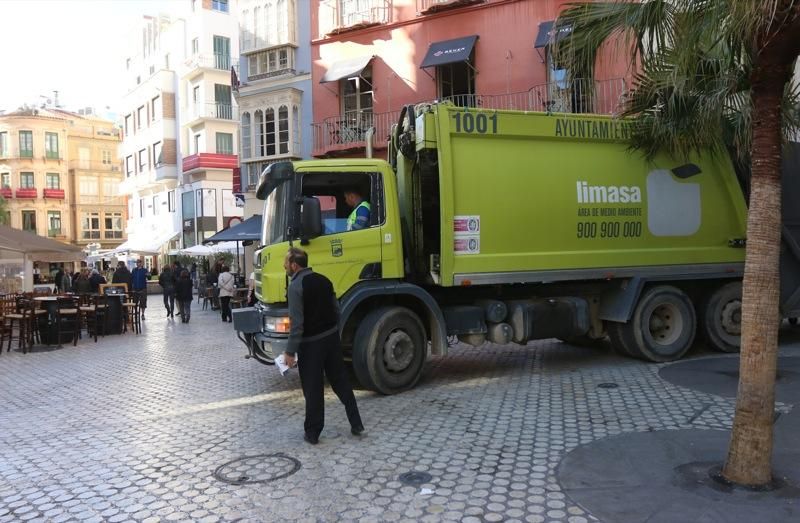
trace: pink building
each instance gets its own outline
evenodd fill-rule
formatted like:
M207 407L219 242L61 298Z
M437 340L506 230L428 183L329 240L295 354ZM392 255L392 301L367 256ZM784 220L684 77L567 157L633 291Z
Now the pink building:
M552 33L552 22L567 2L560 0L312 0L312 68L314 131L313 156L363 156L369 128L374 128L373 148L385 148L389 129L405 104L448 98L459 105L490 109L516 109L557 112L612 113L617 110L625 89L627 60L614 59L612 52L601 59L593 80L568 80L568 73L553 61L550 46L558 36Z

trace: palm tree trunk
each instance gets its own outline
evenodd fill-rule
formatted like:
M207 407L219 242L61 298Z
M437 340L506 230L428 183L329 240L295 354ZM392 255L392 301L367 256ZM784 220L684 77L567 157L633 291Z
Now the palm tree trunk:
M753 103L752 180L747 229L747 247L743 288L742 337L739 387L731 440L723 473L725 479L741 485L766 485L772 481L771 462L773 444L774 388L776 374L779 319L780 278L779 263L781 232L781 101L785 85L791 74L789 68L781 65L763 63L753 69L752 99Z

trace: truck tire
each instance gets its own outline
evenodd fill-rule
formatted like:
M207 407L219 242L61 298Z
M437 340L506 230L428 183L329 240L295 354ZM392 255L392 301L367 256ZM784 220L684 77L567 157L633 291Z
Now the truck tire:
M369 313L361 322L355 334L353 346L353 368L358 379L364 387L388 395L397 393L413 388L421 376L427 354L427 344L424 326L416 314L409 309L397 306L380 307Z
M616 330L622 346L631 356L655 362L666 362L680 359L692 346L696 331L696 314L690 298L680 289L670 286L656 286L645 291L640 298L630 321L624 324L617 324Z
M626 326L629 324L608 321L605 325L612 346L617 353L622 356L641 358L641 355L630 346L631 342L627 339L625 335L627 331Z
M714 350L729 353L739 352L741 343L742 285L741 281L734 281L721 286L711 293L705 301L701 311L700 325L702 326L704 337L707 342Z

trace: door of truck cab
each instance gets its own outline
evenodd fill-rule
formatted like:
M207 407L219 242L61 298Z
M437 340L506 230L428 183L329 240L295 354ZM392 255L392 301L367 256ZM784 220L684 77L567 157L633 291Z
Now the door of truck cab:
M319 200L322 213L323 234L299 246L308 253L310 266L317 272L323 274L331 280L339 297L361 279L380 278L382 269L382 226L385 222L385 203L382 177L379 172L338 170L334 171L304 171L300 177L300 193L304 197L313 197ZM363 228L348 229L348 218L354 209L346 201L345 192L356 191L364 202L369 203L369 219Z

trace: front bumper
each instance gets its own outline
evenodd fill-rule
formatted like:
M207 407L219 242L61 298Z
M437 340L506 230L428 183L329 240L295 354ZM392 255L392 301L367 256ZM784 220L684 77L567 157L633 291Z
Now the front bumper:
M232 310L233 326L240 340L247 346L251 356L262 362L270 363L279 355L285 351L288 345L288 334L270 332L265 329L265 320L269 317L288 317L288 307L271 307L258 304L256 306L236 309Z

